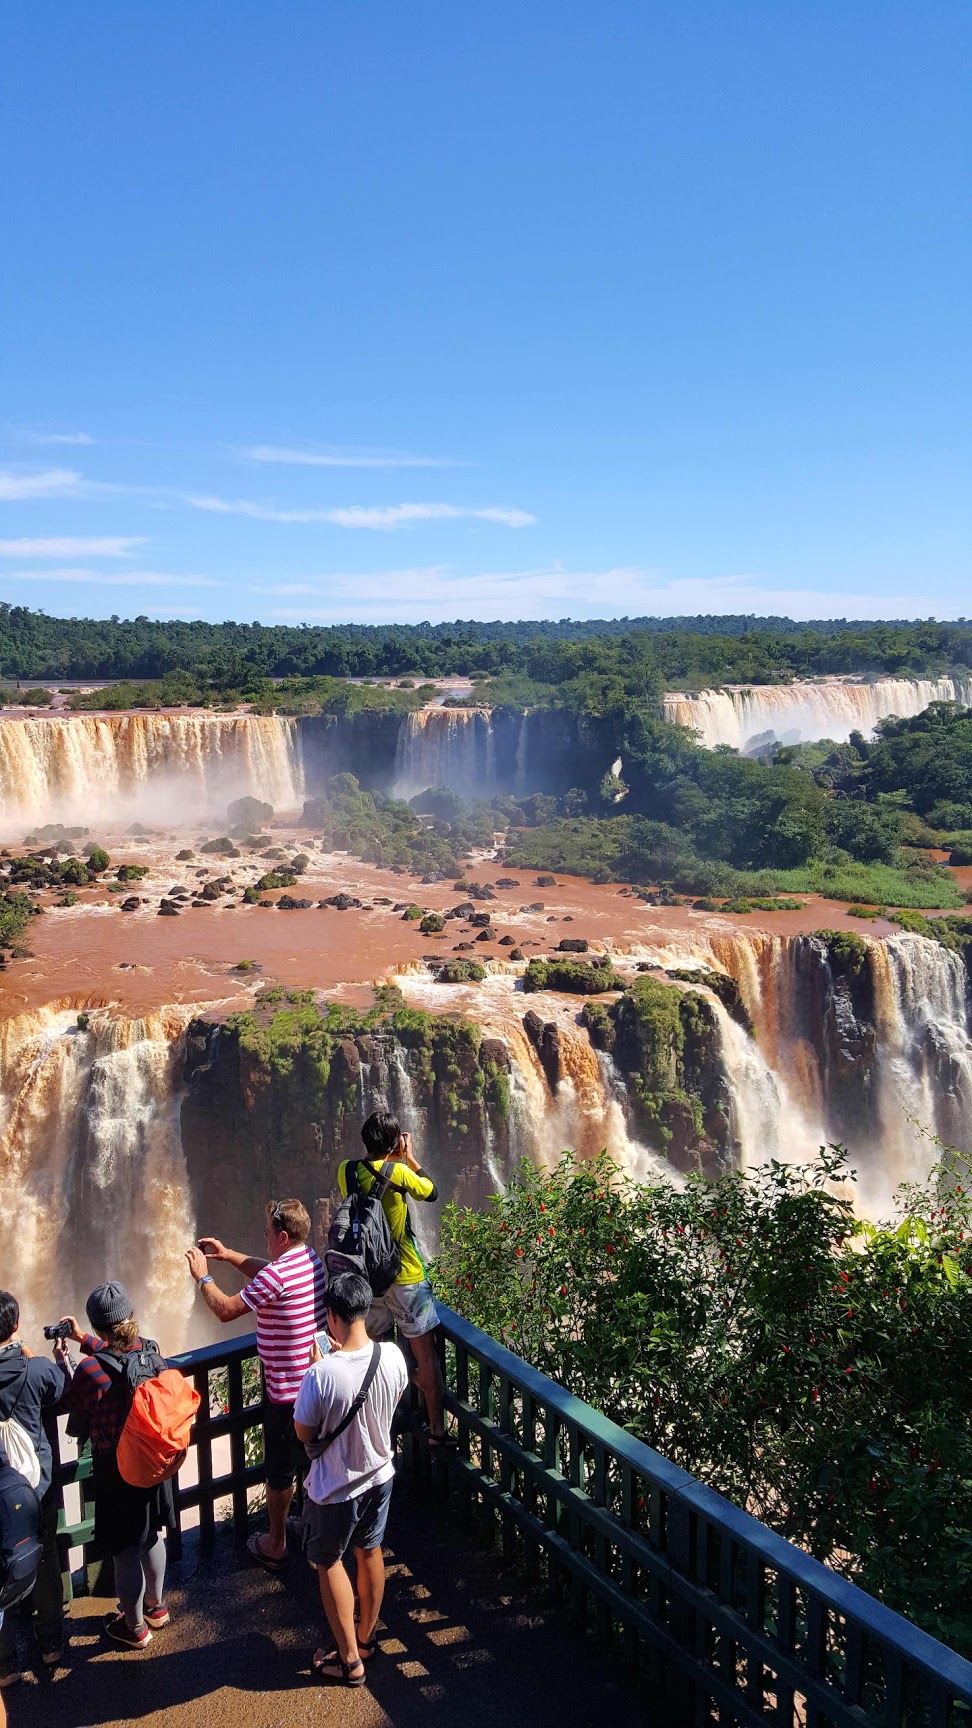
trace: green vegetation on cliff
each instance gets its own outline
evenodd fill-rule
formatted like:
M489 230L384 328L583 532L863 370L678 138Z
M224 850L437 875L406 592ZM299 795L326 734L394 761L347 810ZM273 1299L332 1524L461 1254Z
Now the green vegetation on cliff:
M669 1149L680 1165L709 1149L702 1146L705 1135L703 1091L707 1079L718 1071L713 1008L698 991L645 974L636 980L611 1004L585 1004L581 1018L595 1046L609 1053L626 1079L641 1116L642 1129L661 1150Z
M433 880L458 875L460 864L474 846L489 845L500 818L485 805L465 806L453 793L432 794L442 806L447 800L451 815L430 815L423 821L424 801L416 798L411 805L363 789L353 774L345 773L330 777L322 794L304 801L302 824L320 831L323 843L330 849L350 851L366 861ZM418 917L424 916L422 908L415 908Z
M487 1088L487 1078L479 1064L481 1030L471 1021L406 1007L397 990L376 991L375 1006L364 1010L340 1003L317 1003L312 993L272 988L262 991L253 1009L230 1016L225 1024L245 1060L251 1089L275 1087L285 1100L289 1089L300 1097L302 1109L316 1118L324 1116L336 1061L342 1057L347 1075L356 1075L356 1066L348 1067L349 1047L356 1040L369 1039L377 1051L397 1048L406 1053L410 1080L421 1096L438 1092L446 1128L464 1136ZM346 1101L347 1109L357 1112L361 1099L355 1077Z
M965 1654L972 1655L972 1453L968 1390L972 1377L972 1209L967 1184L953 1174L901 1195L891 1227L877 1229L855 1222L849 1200L836 1194L828 1178L847 1174L833 1151L808 1170L780 1164L707 1182L633 1184L605 1161L584 1165L567 1158L553 1174L527 1166L484 1215L453 1205L443 1214L436 1286L456 1310L641 1439Z

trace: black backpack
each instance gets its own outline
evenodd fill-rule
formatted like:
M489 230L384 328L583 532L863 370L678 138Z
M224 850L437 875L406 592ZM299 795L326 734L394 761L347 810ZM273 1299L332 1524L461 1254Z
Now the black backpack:
M42 1549L40 1537L40 1501L36 1493L0 1453L0 1612L12 1607L28 1595L33 1587L40 1562Z
M384 1163L380 1173L371 1172L375 1180L367 1192L362 1189L358 1172L362 1161L348 1161L346 1168L347 1195L341 1202L329 1227L325 1263L329 1277L349 1270L366 1277L374 1296L381 1296L395 1281L401 1269L401 1250L393 1236L381 1200L390 1184L388 1172L394 1167L388 1162Z
M97 1362L109 1376L115 1385L122 1386L126 1412L130 1409L135 1393L139 1386L161 1374L167 1365L155 1341L148 1339L139 1339L139 1348L130 1351L114 1350L102 1345L96 1353Z

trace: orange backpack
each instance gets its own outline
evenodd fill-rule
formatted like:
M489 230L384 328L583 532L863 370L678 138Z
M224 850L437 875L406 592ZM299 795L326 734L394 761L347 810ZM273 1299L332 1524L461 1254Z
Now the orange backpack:
M166 1368L154 1342L140 1339L140 1349L130 1352L98 1351L99 1362L124 1383L130 1398L129 1410L117 1446L116 1461L121 1478L131 1486L151 1490L174 1475L185 1461L192 1423L201 1401L199 1393L179 1371Z

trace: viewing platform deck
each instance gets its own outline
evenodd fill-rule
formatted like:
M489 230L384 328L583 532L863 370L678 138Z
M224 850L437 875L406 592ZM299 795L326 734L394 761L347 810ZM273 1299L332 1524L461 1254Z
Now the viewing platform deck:
M571 1728L608 1719L612 1728L699 1728L709 1724L785 1728L959 1728L972 1706L972 1664L790 1544L445 1308L440 1329L447 1409L458 1430L458 1451L431 1456L419 1432L405 1434L388 1532L388 1587L382 1614L383 1648L360 1691L320 1684L311 1676L311 1657L326 1635L314 1576L296 1550L283 1576L270 1576L247 1559L243 1544L264 1475L259 1444L261 1388L253 1337L172 1359L200 1389L202 1403L176 1502L185 1529L170 1545L171 1624L139 1655L108 1647L101 1630L114 1598L91 1569L89 1590L69 1603L69 1659L59 1671L34 1673L7 1694L11 1722L38 1728L205 1728L224 1722L270 1728L336 1723L352 1728L445 1728L514 1723ZM65 1497L60 1538L65 1559L92 1537L90 1458L57 1466Z
M396 1486L386 1551L388 1578L383 1614L383 1651L369 1668L369 1684L357 1691L319 1683L310 1674L310 1658L326 1637L315 1577L296 1552L284 1576L271 1577L245 1558L227 1526L207 1551L189 1534L181 1561L171 1568L171 1626L157 1633L144 1655L116 1651L101 1635L102 1620L115 1607L112 1596L79 1598L71 1604L69 1663L53 1676L34 1675L7 1694L11 1728L213 1728L391 1728L501 1728L505 1721L556 1728L608 1720L614 1728L632 1728L645 1722L646 1696L610 1655L575 1633L557 1609L539 1603L512 1569L455 1538L442 1514L404 1479Z

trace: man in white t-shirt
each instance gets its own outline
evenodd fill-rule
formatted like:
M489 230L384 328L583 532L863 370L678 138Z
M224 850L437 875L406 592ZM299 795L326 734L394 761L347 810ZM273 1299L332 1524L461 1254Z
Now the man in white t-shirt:
M373 1344L364 1325L373 1298L369 1283L352 1271L336 1275L327 1286L325 1302L330 1351L310 1367L303 1380L294 1411L295 1432L312 1460L305 1486L304 1537L306 1557L316 1567L323 1606L335 1644L314 1654L313 1667L320 1677L352 1687L365 1683L365 1664L377 1651L376 1628L385 1582L382 1548L394 1476L391 1430L395 1410L408 1385L404 1355L394 1343ZM355 1627L353 1586L342 1560L350 1548L355 1558L360 1621Z

